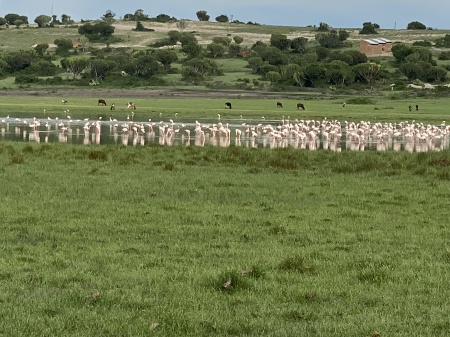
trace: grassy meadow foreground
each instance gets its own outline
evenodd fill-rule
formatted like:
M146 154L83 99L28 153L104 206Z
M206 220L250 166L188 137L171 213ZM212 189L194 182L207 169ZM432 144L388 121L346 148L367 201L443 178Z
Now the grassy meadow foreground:
M0 163L1 191L0 218L2 225L0 252L0 336L359 336L447 336L450 326L448 315L450 309L448 280L450 276L449 217L450 157L448 153L341 152L255 149L239 148L162 147L76 146L57 144L33 144L0 142Z

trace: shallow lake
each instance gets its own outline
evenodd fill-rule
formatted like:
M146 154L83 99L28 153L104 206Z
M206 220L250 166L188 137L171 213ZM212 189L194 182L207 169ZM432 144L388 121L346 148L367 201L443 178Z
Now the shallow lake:
M143 146L154 144L169 146L214 146L227 147L231 145L258 148L295 148L308 150L351 151L364 151L368 150L383 151L403 151L414 152L441 151L449 148L448 127L444 125L436 126L415 125L411 126L386 124L371 125L363 127L359 125L345 125L336 122L268 120L204 120L200 122L195 120L177 121L169 120L153 122L150 120L145 122L123 121L111 120L107 121L86 119L82 120L60 119L13 118L9 117L0 117L0 140L6 141L46 143L61 143L87 145L94 144L120 144L126 146Z

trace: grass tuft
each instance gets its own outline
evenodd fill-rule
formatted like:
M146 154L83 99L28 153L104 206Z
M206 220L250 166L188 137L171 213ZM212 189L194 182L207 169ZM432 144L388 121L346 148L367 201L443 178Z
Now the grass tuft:
M315 268L312 266L308 266L305 262L304 258L298 255L293 255L295 256L288 257L282 261L279 265L279 269L285 271L292 272L296 272L302 274L311 273L315 273Z

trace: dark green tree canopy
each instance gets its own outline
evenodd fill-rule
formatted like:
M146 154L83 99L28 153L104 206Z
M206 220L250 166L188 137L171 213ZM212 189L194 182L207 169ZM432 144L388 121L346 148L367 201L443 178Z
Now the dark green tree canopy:
M363 22L363 27L359 32L359 34L368 34L366 35L373 34L378 34L378 33L375 29L375 24L373 24L370 22L365 22L364 24Z
M47 15L40 15L36 17L34 21L38 26L40 28L45 27L49 25L52 19L53 18Z
M224 23L229 21L229 19L227 15L226 15L223 14L218 16L214 19L218 22L220 22Z
M417 21L413 21L413 22L408 23L407 28L409 30L425 30L426 28L426 26L422 23Z
M201 10L196 12L196 15L199 21L209 21L210 17L207 13L207 11L203 10Z
M78 28L78 33L85 36L91 41L104 41L111 37L114 32L115 28L106 22L103 21L92 25L92 24L88 23Z

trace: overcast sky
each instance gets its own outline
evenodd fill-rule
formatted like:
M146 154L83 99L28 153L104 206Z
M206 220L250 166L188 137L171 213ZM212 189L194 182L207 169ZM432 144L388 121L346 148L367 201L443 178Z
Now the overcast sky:
M450 0L324 0L320 1L288 0L204 0L197 1L179 0L150 1L146 0L41 0L0 0L0 16L4 17L7 13L14 13L28 16L29 22L33 22L36 16L43 14L48 15L54 14L60 18L61 14L70 15L75 21L100 18L108 9L116 14L117 19L128 13L133 13L138 9L143 9L145 14L150 17L154 17L162 13L179 18L197 20L195 13L199 10L206 10L213 22L218 15L225 14L243 22L250 21L268 25L299 26L318 25L322 21L334 28L361 28L364 22L378 23L382 29L405 29L409 22L418 21L429 27L440 29L450 29Z

